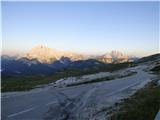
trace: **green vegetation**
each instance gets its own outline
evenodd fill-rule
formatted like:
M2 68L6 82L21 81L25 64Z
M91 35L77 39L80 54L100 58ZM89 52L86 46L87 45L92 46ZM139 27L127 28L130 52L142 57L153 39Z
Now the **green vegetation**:
M10 91L17 91L28 90L32 89L36 86L39 85L43 85L48 84L62 78L72 76L76 76L80 75L80 72L75 70L67 70L69 71L58 72L53 75L45 76L40 75L32 76L2 76L1 85L2 83L1 87L1 91L3 92Z
M52 75L44 76L40 75L32 76L2 76L1 83L1 90L2 92L11 91L16 91L29 90L34 88L35 86L40 85L48 84L54 82L59 79L66 77L75 76L79 76L88 74L92 74L100 72L111 72L122 69L129 67L134 66L134 63L130 62L125 62L127 63L114 64L110 64L102 66L95 67L95 66L91 68L83 69L70 69L72 68L65 69L56 73Z
M110 119L113 120L154 120L155 117L160 107L160 86L158 86L156 81L154 81L148 84L148 85L141 89L135 94L130 98L128 99L124 99L124 102L120 103L120 108L117 112L113 113Z

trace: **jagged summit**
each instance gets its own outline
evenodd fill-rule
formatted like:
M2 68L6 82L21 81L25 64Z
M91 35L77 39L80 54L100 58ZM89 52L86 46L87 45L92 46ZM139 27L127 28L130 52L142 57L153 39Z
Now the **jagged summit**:
M128 56L123 54L123 53L116 50L112 50L110 53L106 53L104 56L104 57L109 58L117 59L120 58L118 59L124 58L128 58Z
M114 50L110 52L103 55L98 58L98 60L102 61L103 62L108 63L117 62L118 63L125 62L129 61L129 56L123 54L123 53L116 50Z
M48 46L41 45L39 45L33 48L28 52L27 53L25 56L26 57L29 59L34 59L36 58L39 62L44 63L52 63L53 61L60 60L62 56L63 57L67 57L74 61L77 60L81 60L86 58L83 55L70 52L60 51L50 48L46 47Z
M55 60L59 59L59 55L58 51L54 50L43 45L39 45L33 48L28 52L27 53L25 57L27 57L29 59L35 59L35 58L40 62L45 63L49 63L53 61L54 60Z
M55 61L59 60L63 57L67 57L68 58L72 61L82 60L93 59L99 60L99 61L107 63L117 63L126 62L131 60L131 57L123 54L123 53L116 50L110 51L112 52L107 52L106 54L99 56L93 56L80 54L72 52L61 51L54 49L48 47L44 45L38 45L36 46L23 55L20 56L16 58L19 59L24 58L28 58L26 59L31 60L36 59L38 62L43 63L49 64L54 62Z

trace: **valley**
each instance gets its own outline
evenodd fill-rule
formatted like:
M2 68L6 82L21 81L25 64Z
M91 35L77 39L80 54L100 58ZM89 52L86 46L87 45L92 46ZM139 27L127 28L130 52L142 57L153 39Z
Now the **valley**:
M143 88L151 82L157 80L155 81L159 81L159 77L157 73L159 73L159 62L160 58L159 53L155 55L149 56L138 60L133 63L129 63L109 64L107 66L91 71L85 72L80 71L76 73L74 70L65 76L61 76L60 78L54 80L50 78L51 81L45 84L42 82L43 86L35 87L28 91L14 92L6 92L2 93L2 106L6 106L2 108L2 119L13 120L31 119L36 120L82 120L105 120L112 115L109 109L124 100L122 99L128 98L133 95L137 93L137 91Z

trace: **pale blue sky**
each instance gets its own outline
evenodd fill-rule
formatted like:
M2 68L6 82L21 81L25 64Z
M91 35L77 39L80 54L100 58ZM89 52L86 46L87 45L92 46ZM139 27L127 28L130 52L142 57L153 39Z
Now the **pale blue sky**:
M49 47L61 50L66 50L75 52L99 54L107 52L111 50L118 50L124 52L128 54L141 56L156 53L158 50L159 33L158 29L159 25L158 21L159 13L159 6L158 2L2 2L2 26L3 48L4 51L24 51L28 50L37 45L42 44L46 45Z

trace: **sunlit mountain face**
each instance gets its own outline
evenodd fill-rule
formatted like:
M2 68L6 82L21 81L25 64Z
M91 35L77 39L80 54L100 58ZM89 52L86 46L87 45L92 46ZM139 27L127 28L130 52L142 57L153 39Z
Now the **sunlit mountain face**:
M85 70L86 69L97 68L95 67L103 66L107 64L113 63L114 64L126 62L130 62L135 60L136 59L126 55L118 51L112 51L102 55L96 56L85 55L71 52L61 51L56 50L51 48L49 48L43 45L39 45L26 52L25 54L17 56L14 56L2 55L2 75L33 75L42 74L40 75L48 74L52 74L56 72L57 71L62 70L68 68Z
M106 63L121 62L125 62L130 61L132 57L126 55L118 51L114 50L110 52L106 52L105 54L101 55L94 56L92 55L86 55L73 52L61 51L54 49L46 47L48 46L41 45L39 45L35 47L28 51L22 55L20 55L16 58L18 59L25 58L29 60L31 60L35 59L41 63L45 63L48 64L52 63L57 60L59 60L63 57L67 57L68 58L72 61L84 60L91 59L95 59L102 62Z
M40 46L37 46L33 48L29 51L26 53L24 57L28 58L29 59L37 59L39 62L44 63L51 63L57 60L60 60L62 56L63 57L67 57L71 59L73 61L86 59L88 57L80 54L69 52L64 51L60 51L53 49L47 47L42 45L38 45Z

